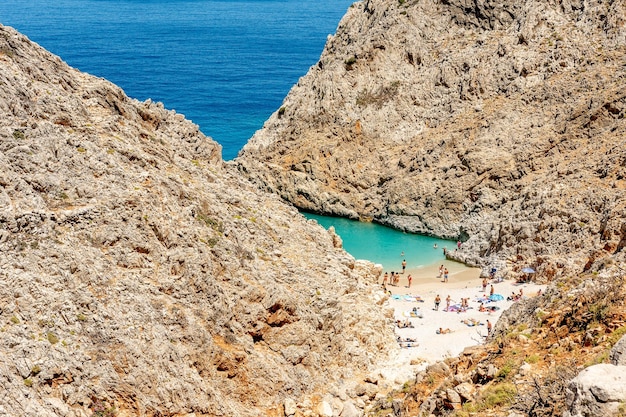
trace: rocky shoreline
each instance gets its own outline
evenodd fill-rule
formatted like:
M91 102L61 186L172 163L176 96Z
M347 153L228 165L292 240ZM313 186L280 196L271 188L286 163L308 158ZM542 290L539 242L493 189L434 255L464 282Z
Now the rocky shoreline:
M336 36L330 37L318 64L292 88L283 105L249 141L233 164L262 190L273 192L298 207L320 213L374 221L405 231L463 240L463 248L450 258L484 268L509 261L511 275L529 264L539 271L537 277L546 282L575 271L598 271L624 261L626 238L626 156L624 147L626 103L623 84L626 41L623 26L626 19L622 2L597 4L533 1L483 2L470 7L461 2L367 0L353 5L339 25Z
M0 413L18 416L116 417L283 416L331 417L437 415L581 415L616 412L625 397L592 380L597 376L623 372L623 336L626 332L624 269L626 262L626 104L624 64L626 8L623 1L491 2L366 0L353 4L317 63L233 162L222 162L220 145L200 133L197 126L157 102L131 100L115 85L74 69L12 29L0 26L0 352L2 367ZM408 381L386 379L378 370L399 352L388 294L378 285L382 268L345 253L340 237L301 216L295 208L383 223L398 228L462 241L447 257L485 269L495 265L512 280L530 265L538 281L550 283L545 293L504 312L486 344L429 367ZM592 392L606 392L607 403L593 402Z

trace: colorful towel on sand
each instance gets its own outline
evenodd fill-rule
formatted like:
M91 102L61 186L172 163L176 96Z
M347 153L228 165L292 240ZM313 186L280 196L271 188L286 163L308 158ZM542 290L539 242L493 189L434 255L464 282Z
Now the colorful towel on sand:
M424 302L424 300L422 300L420 296L405 294L404 295L400 294L395 294L391 296L392 299L400 301L417 302Z
M423 313L419 310L415 311L411 310L407 311L405 311L402 313L404 317L419 318L423 318Z

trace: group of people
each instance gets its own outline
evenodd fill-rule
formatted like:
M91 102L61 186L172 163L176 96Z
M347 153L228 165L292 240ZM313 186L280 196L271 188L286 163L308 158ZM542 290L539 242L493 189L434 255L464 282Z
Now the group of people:
M400 282L400 273L395 273L397 272L392 271L390 275L388 272L385 272L383 276L383 280L382 284L385 289L387 285L388 284L394 286L398 286ZM407 281L408 283L407 288L410 288L412 283L413 278L412 277L410 273L407 277Z
M441 282L448 282L449 272L447 268L442 264L439 268L439 274L438 278L443 278L443 281Z
M523 298L524 294L523 293L523 288L520 288L520 290L518 294L517 295L514 291L510 296L507 297L507 301L517 301ZM537 294L540 295L540 292Z

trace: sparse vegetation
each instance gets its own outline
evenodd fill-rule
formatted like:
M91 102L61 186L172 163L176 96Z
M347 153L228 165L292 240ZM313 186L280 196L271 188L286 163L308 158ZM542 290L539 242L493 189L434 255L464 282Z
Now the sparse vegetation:
M14 130L13 133L13 138L17 140L23 140L25 139L25 135L23 131L19 130Z
M357 60L356 57L352 56L345 61L345 69L349 71L350 69L351 71L353 67Z
M511 360L509 360L500 368L496 376L497 381L498 380L504 380L511 374L515 367L515 363Z
M369 91L365 90L361 91L357 97L356 102L357 106L365 107L371 105L381 108L386 102L390 100L396 95L400 85L400 81L396 81L388 86L381 87L381 88L375 91Z
M46 337L49 343L53 345L59 342L59 338L58 337L54 332L50 331L48 331Z
M114 406L111 405L107 402L103 400L95 398L92 398L92 404L90 408L93 413L90 417L114 417L117 415L117 411Z

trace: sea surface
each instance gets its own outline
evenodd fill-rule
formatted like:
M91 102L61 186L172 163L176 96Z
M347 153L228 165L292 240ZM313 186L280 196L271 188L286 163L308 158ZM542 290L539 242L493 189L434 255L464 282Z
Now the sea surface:
M329 34L334 34L341 18L353 2L349 0L44 0L0 0L0 24L13 27L79 70L108 79L123 88L127 95L143 101L149 98L177 111L200 126L201 131L221 144L225 161L233 159L246 142L281 105L290 88L318 61ZM318 222L326 227L334 225L347 250L358 259L368 259L381 264L388 270L399 270L405 256L408 268L436 263L443 258L442 250L432 249L436 242L441 249L447 242L431 238L404 233L375 224L317 216Z
M123 88L128 96L144 101L149 98L181 113L198 125L201 131L222 145L224 160L233 159L246 142L281 105L290 88L318 61L329 34L334 34L341 18L353 1L348 0L18 0L0 0L0 23L15 28L75 68L107 79Z
M431 237L407 233L374 223L368 223L342 218L324 216L308 213L303 213L306 218L315 220L327 229L333 225L337 234L342 238L344 249L358 259L366 259L383 265L385 272L400 272L403 260L407 261L407 268L418 268L438 263L445 259L443 248L451 249L455 248L455 242Z

